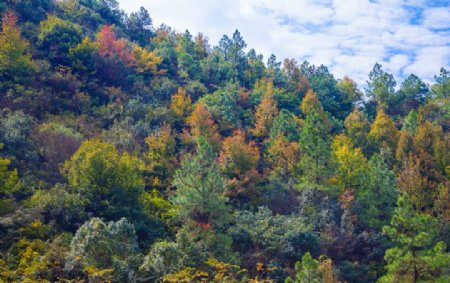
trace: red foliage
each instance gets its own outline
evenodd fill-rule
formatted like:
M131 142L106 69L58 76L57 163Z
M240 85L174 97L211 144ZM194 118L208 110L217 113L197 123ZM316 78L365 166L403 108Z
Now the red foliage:
M110 25L104 25L100 31L98 35L97 41L99 44L99 55L105 58L118 58L125 64L129 66L134 65L136 61L134 56L129 47L128 41L122 39L118 39L115 33Z

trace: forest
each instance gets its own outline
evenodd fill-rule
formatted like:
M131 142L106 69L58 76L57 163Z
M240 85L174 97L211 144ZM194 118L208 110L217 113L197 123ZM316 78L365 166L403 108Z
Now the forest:
M116 0L8 0L0 2L0 282L309 282L443 282L450 282L450 72L443 65L430 84L412 73L400 83L378 63L368 72L367 83L361 90L350 77L335 78L328 68L290 59L279 60L273 55L266 59L248 46L238 30L222 37L217 46L210 46L207 35L176 31L167 25L153 26L149 11L144 8L129 14L123 11Z

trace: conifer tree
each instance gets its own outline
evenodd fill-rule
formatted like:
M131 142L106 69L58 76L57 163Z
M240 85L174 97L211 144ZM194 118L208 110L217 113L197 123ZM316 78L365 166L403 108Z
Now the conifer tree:
M407 194L403 194L398 200L396 209L389 226L384 226L383 231L394 243L394 247L387 250L385 254L386 267L387 273L379 279L379 283L390 282L448 282L450 279L450 271L447 269L450 264L450 253L446 250L446 246L444 242L436 242L437 226L437 222L432 216L415 210Z
M177 189L172 201L176 208L181 219L188 219L193 220L201 225L207 225L216 224L226 217L227 206L225 205L226 199L224 193L226 181L222 175L215 159L217 155L212 148L207 142L205 138L201 137L198 139L197 152L195 155L186 157L183 161L180 168L175 173L173 184Z
M300 171L300 180L299 189L308 187L319 188L324 188L330 175L330 129L328 119L316 95L311 91L309 91L303 101L301 107L306 116L300 135L299 144L301 152L301 157L298 164Z

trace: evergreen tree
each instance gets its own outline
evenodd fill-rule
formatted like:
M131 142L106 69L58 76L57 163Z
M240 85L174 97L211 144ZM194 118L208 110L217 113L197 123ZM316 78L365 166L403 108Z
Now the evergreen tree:
M284 283L319 283L323 282L324 273L319 270L319 261L312 258L311 254L307 251L302 258L301 262L297 262L295 267L296 273L295 279L287 278Z
M386 266L387 273L379 279L379 282L448 282L450 279L450 271L448 267L450 264L450 254L446 249L446 245L442 242L436 242L437 222L432 216L415 210L407 194L405 194L399 197L395 211L389 226L384 226L383 231L394 243L394 247L387 250L385 254Z
M300 183L297 187L301 189L310 187L317 188L324 188L330 175L330 133L329 135L330 130L327 117L323 111L322 107L315 94L309 91L302 102L302 110L306 115L306 116L300 135L299 144L301 152L301 157L298 164L300 171Z
M190 219L195 221L201 225L208 225L220 223L226 216L227 211L226 200L224 193L226 182L225 178L221 175L219 167L215 160L217 156L213 149L207 142L205 138L201 137L198 140L197 151L196 155L186 157L183 161L180 168L175 173L173 184L177 189L172 201L176 207L179 215L184 219Z
M356 195L356 201L355 208L359 217L361 222L366 226L373 229L378 230L388 223L392 215L396 198L396 186L394 173L389 169L381 156L376 153L370 160L364 173L361 185Z

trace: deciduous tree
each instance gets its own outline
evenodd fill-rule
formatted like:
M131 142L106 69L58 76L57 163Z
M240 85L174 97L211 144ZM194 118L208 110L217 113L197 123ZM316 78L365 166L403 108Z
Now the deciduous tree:
M12 12L7 12L2 15L2 30L0 34L0 76L5 80L12 80L15 82L20 82L25 80L28 76L29 72L33 70L33 64L31 60L31 56L29 47L30 45L26 39L22 37L20 28L17 24L17 16Z

